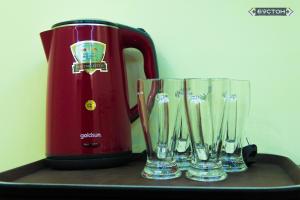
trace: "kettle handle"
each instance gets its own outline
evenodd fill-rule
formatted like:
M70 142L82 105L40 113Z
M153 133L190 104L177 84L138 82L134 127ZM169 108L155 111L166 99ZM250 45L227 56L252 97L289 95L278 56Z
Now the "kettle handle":
M151 38L146 31L140 28L136 29L130 27L124 26L125 27L120 28L120 29L122 45L122 49L131 47L140 50L143 55L144 61L144 70L146 78L158 78L159 75L158 70L157 64L156 55L154 44ZM131 122L132 122L138 118L138 108L136 104L135 106L130 109L129 115Z

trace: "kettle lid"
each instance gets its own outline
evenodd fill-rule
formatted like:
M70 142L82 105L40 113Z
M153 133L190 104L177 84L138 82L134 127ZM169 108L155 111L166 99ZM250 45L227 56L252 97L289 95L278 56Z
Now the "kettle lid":
M78 25L78 24L82 25L87 24L97 24L109 26L117 28L121 27L119 25L119 24L103 20L97 19L79 19L75 20L70 20L61 22L54 24L51 28L53 29L66 26L74 25Z

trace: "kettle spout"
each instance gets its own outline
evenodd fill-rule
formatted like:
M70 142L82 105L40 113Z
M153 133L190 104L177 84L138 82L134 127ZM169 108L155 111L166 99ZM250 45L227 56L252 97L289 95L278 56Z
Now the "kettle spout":
M47 61L49 58L49 57L51 45L53 30L50 30L42 32L41 31L40 35L42 42L44 50L44 51L46 55Z

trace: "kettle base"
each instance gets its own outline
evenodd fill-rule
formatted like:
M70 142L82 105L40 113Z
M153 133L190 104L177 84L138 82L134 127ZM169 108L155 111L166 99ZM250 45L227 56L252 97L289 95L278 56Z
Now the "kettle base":
M95 155L73 156L48 156L46 159L46 164L50 167L55 169L68 170L86 169L105 168L115 167L126 164L127 163L132 159L132 153L130 152L125 152L123 153L110 154L100 155Z

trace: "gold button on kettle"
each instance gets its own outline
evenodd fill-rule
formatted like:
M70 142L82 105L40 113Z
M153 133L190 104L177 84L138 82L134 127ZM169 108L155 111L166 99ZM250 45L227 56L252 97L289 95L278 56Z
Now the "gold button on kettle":
M89 111L94 111L96 108L96 102L93 100L87 100L85 103L85 108Z

